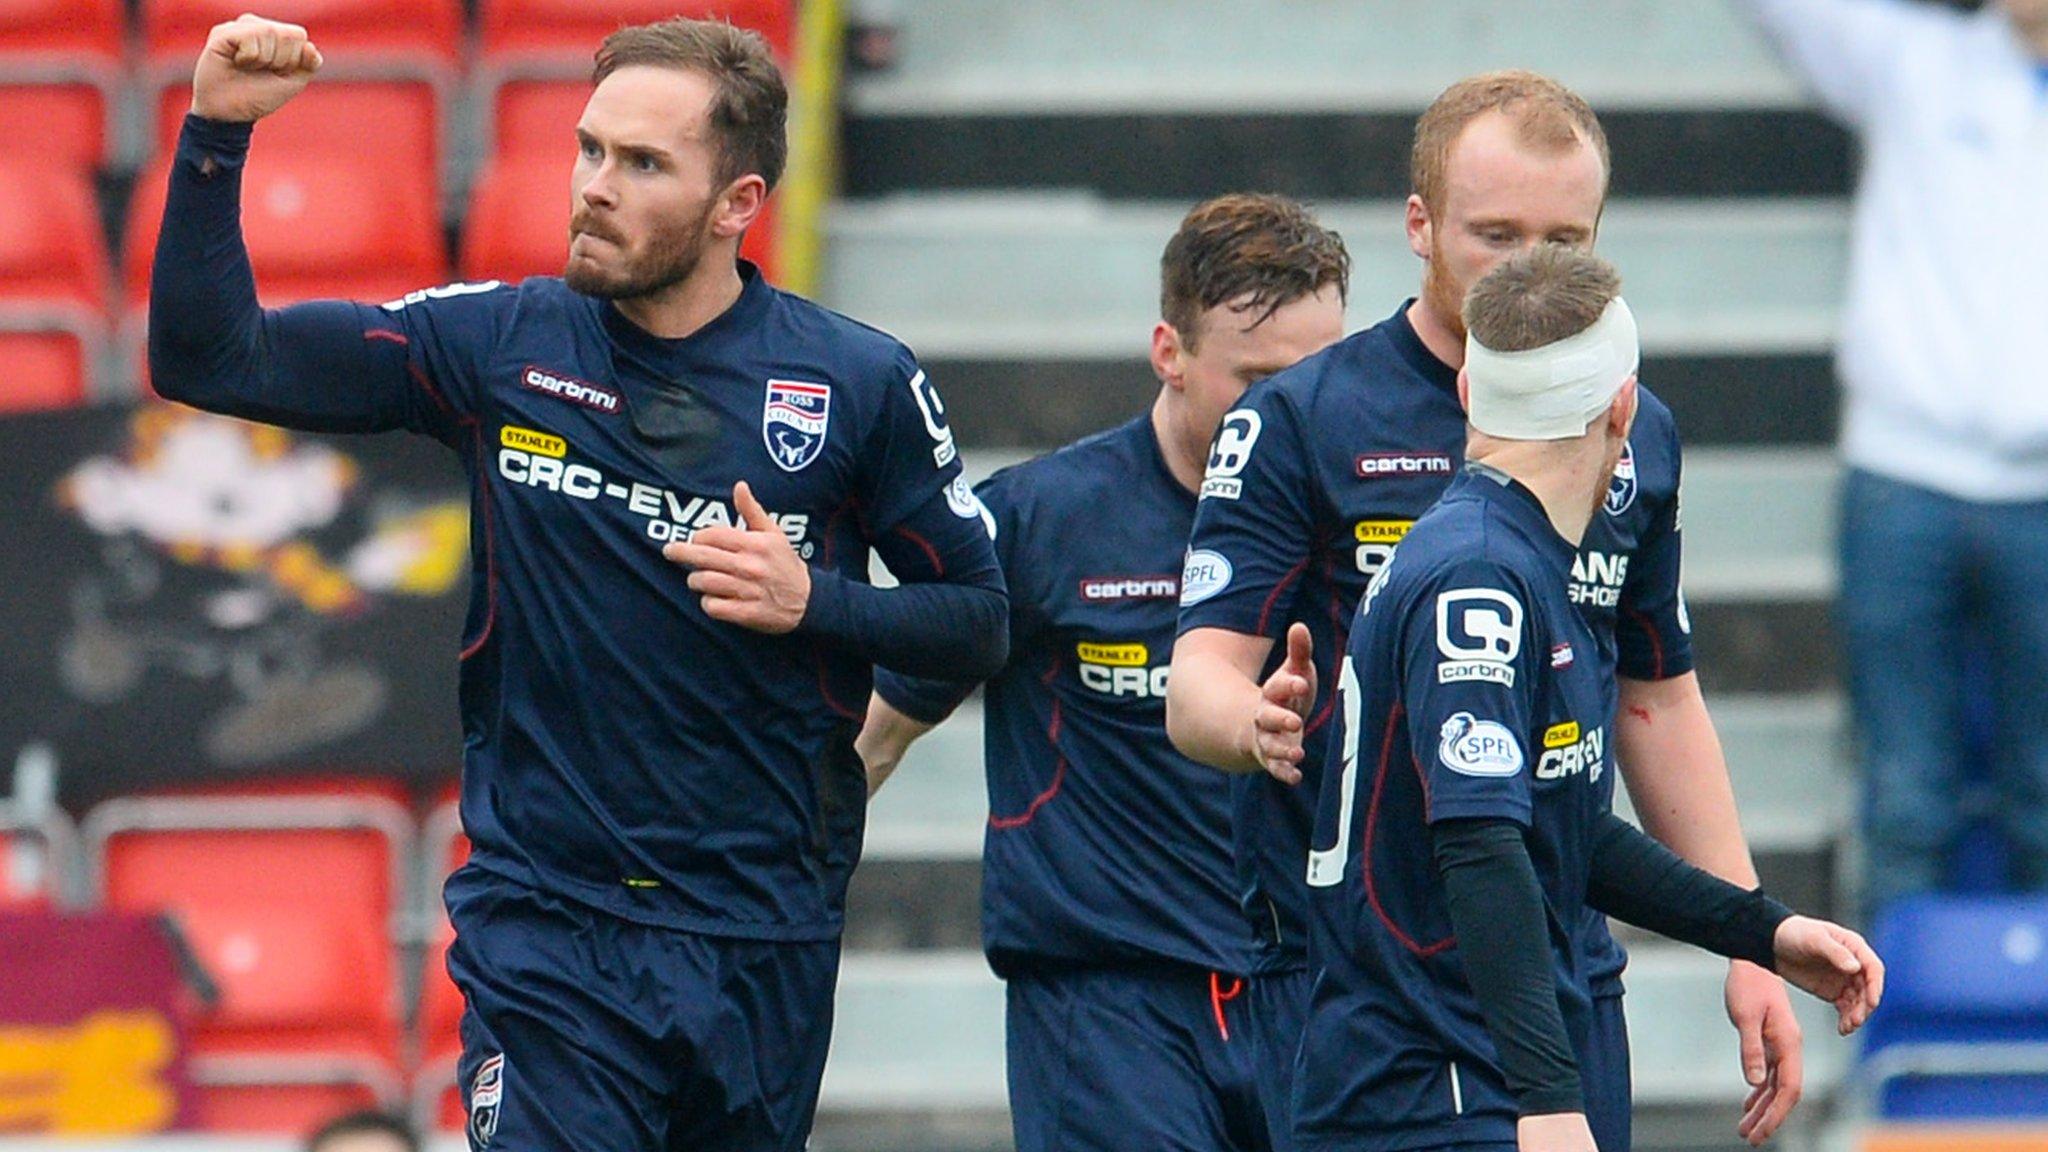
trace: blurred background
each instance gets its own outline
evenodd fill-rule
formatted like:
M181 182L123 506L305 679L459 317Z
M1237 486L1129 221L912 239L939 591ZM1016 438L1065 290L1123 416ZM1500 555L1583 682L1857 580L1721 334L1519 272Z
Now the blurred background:
M257 131L243 221L266 303L339 295L379 301L444 281L560 274L573 144L592 48L612 28L677 13L723 15L766 34L793 79L792 170L747 245L774 280L905 338L938 383L973 477L1137 413L1157 388L1144 360L1163 244L1190 203L1222 191L1273 190L1310 201L1353 251L1350 327L1372 325L1416 291L1420 271L1401 230L1412 119L1451 80L1492 67L1534 67L1575 87L1603 117L1615 165L1599 249L1620 267L1644 334L1643 378L1674 408L1686 445L1686 577L1701 671L1765 883L1793 905L1876 931L1895 972L1880 1031L1862 1046L1838 1040L1818 1004L1805 1015L1807 1101L1781 1145L1849 1149L2048 1149L2048 1053L2048 911L2002 897L2002 849L1986 799L1950 863L1956 898L1875 923L1857 899L1858 803L1835 622L1838 393L1830 357L1845 280L1857 150L1732 4L1701 0L275 0L257 10L307 24L331 65L309 91ZM459 999L443 974L439 882L465 852L451 802L460 760L453 655L466 588L466 499L460 470L433 444L302 437L149 403L141 333L166 164L205 31L249 0L0 0L0 614L0 1131L109 1139L106 1147L287 1149L330 1116L374 1106L459 1147L452 1069ZM973 703L919 746L876 806L852 896L837 1028L815 1149L1007 1149L1000 987L978 954L981 728ZM1730 1149L1743 1091L1716 958L1633 936L1628 985L1641 1150ZM1987 749L1993 724L1979 708L1962 721Z

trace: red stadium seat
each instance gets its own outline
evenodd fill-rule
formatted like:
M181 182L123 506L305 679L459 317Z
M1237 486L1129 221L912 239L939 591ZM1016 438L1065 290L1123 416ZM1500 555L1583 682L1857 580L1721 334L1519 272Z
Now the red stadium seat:
M531 152L494 158L485 165L474 184L462 242L459 268L462 279L515 281L536 275L562 275L567 255L567 230L571 207L570 171L574 152Z
M463 278L514 281L537 275L561 276L567 259L567 230L571 209L571 170L574 153L527 151L498 155L486 164L474 185L461 250L460 271ZM742 241L741 255L759 264L773 278L773 200Z
M203 1131L221 1133L302 1135L341 1115L364 1110L391 1107L392 1089L371 1083L344 1080L332 1083L278 1084L207 1083L196 1088L196 1126ZM194 1074L207 1074L204 1061ZM225 1076L216 1065L212 1076Z
M254 7L267 17L302 24L328 61L351 70L410 58L429 60L441 68L453 68L461 47L462 14L460 0L270 0ZM149 59L163 68L180 67L188 74L212 26L235 18L253 7L244 0L140 0L144 46Z
M5 372L0 374L0 413L15 413L75 407L85 402L93 390L93 361L99 354L97 342L88 342L80 332L59 327L36 329L34 320L21 321L27 330L11 331L6 328L13 320L4 312L0 312L0 364L5 364ZM4 895L0 895L0 906L6 903Z
M481 0L480 33L482 48L487 57L522 56L578 57L586 69L596 48L605 36L622 26L657 21L680 14L693 17L720 17L762 33L781 58L788 61L793 40L794 6L791 0L608 0L600 5L585 0Z
M82 62L118 68L123 48L123 0L0 0L0 73L33 70L42 62L67 71Z
M107 907L169 913L220 990L219 1001L197 1016L191 1032L194 1080L220 1103L211 1112L222 1128L300 1127L301 1109L363 1095L387 1103L399 1097L400 1011L392 928L402 903L412 834L409 810L380 796L152 796L110 801L94 810L87 823L97 891Z
M85 82L43 84L0 82L0 139L32 143L40 162L50 162L82 173L94 170L108 155L110 141L107 130L108 93L99 86Z
M345 298L381 303L445 280L447 268L443 235L426 173L386 165L378 157L325 153L269 156L249 165L244 176L242 224L261 298L268 306L318 298ZM164 200L167 167L162 161L139 183L131 207L127 236L127 293L132 304L145 300Z
M107 304L108 256L90 185L82 173L0 159L0 301L32 301L75 308L104 316Z
M562 156L565 162L572 162L577 148L574 131L593 89L586 79L527 79L507 81L496 90L492 105L492 151L497 154L538 152Z
M267 164L274 158L338 153L426 174L438 190L442 151L438 94L432 84L415 80L321 80L264 121L257 131L253 169ZM169 155L191 103L190 83L166 85L158 93L155 141L161 155Z

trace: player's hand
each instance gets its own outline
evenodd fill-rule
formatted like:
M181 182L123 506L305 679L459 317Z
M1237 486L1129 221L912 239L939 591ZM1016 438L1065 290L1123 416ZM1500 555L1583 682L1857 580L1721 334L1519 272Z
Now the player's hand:
M663 547L664 558L689 569L688 587L702 595L702 609L713 619L769 634L789 633L799 625L807 608L811 582L808 565L797 555L783 532L743 481L734 486L734 503L742 518L741 526L704 528L694 533L688 542L673 542Z
M1545 1114L1520 1117L1517 1126L1517 1145L1519 1152L1599 1152L1583 1112Z
M1306 721L1316 695L1316 674L1312 661L1312 641L1306 625L1296 622L1288 629L1286 657L1261 687L1261 699L1253 720L1253 754L1264 770L1287 785L1297 785L1303 777L1299 765L1304 755L1303 743Z
M1778 973L1791 983L1836 1006L1839 1033L1846 1037L1863 1024L1881 1000L1884 980L1884 964L1859 934L1836 924L1804 916L1791 916L1779 926L1773 941Z
M245 14L212 28L195 70L191 112L216 121L253 122L271 114L303 90L323 63L322 55L301 26Z
M1750 1087L1737 1133L1754 1147L1770 1139L1798 1103L1803 1093L1803 1033L1792 1009L1784 981L1770 972L1747 962L1732 961L1724 989L1728 1017L1738 1030L1743 1074Z

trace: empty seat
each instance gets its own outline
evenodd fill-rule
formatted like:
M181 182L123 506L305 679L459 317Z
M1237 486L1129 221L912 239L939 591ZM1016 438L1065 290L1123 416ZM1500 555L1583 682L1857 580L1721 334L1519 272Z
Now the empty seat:
M793 5L787 0L614 0L596 5L584 0L481 0L480 39L485 56L500 59L509 56L560 56L566 60L578 58L585 69L603 37L623 26L659 21L676 15L721 18L762 33L780 56L787 61L793 41Z
M351 70L419 60L451 68L457 59L461 42L462 14L459 0L270 0L259 8L266 17L304 25L329 62ZM188 74L213 25L232 20L252 7L243 0L142 0L140 16L145 49L151 61L166 69L181 66Z
M382 302L446 280L444 242L426 174L385 164L377 155L320 154L260 156L246 168L242 192L242 227L262 300L267 306L330 297ZM160 161L139 184L131 206L127 237L127 291L132 304L145 299L164 202L167 166Z
M50 163L82 173L91 172L107 158L111 144L108 132L108 93L96 84L82 82L42 83L0 83L0 138L32 147L45 171Z
M492 158L481 170L472 189L461 248L459 270L462 278L514 281L537 275L562 275L567 257L567 231L571 210L571 171L574 153L524 153Z
M1872 933L1872 945L1887 962L1886 1002L1865 1030L1862 1071L1882 1117L1907 1120L2048 1117L2048 897L1928 895L1904 899L1883 912Z
M82 173L11 160L0 160L0 300L74 308L104 316L107 300L108 256L90 185Z
M80 63L109 68L118 67L123 45L123 0L0 0L0 73L20 74L35 70L55 74L73 71Z
M299 1135L310 1131L340 1115L368 1109L390 1108L393 1103L395 1088L345 1077L333 1083L256 1083L208 1082L195 1088L195 1122L199 1130L222 1133ZM232 1078L232 1072L223 1070L219 1062L196 1061L193 1075Z
M220 994L196 1019L191 1034L194 1081L218 1096L221 1126L246 1130L253 1118L282 1117L344 1095L392 1102L399 1093L400 1006L392 928L403 898L412 835L409 811L378 795L150 796L110 801L93 810L86 829L95 892L108 907L168 913Z
M94 390L94 363L102 353L99 344L90 343L76 330L45 322L33 316L12 317L0 308L0 364L6 364L6 372L0 375L0 414L69 408L85 402ZM19 330L9 330L11 325L19 325ZM0 905L7 901L0 895Z
M491 102L491 149L500 155L534 151L558 155L572 163L577 149L574 131L593 88L586 79L533 79L511 80L498 87Z
M438 94L432 84L413 80L331 80L321 79L260 124L254 138L252 168L261 168L277 158L337 153L376 160L379 164L425 174L433 188L438 190L442 151ZM166 85L158 91L155 140L160 154L169 155L191 103L190 83Z

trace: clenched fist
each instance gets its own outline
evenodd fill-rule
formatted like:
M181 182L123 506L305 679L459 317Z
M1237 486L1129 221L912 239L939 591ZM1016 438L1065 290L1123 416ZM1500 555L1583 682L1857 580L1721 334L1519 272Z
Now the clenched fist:
M302 27L244 13L233 21L214 26L194 72L192 113L208 119L232 122L253 122L269 115L305 89L322 63L322 55Z

